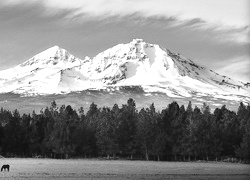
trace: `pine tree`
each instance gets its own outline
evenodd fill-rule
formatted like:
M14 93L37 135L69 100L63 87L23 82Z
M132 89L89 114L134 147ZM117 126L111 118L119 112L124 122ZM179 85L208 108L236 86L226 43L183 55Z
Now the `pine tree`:
M99 150L101 150L101 154L103 154L107 155L108 160L110 156L112 153L114 158L118 150L117 138L116 133L117 121L115 121L112 117L111 110L108 108L103 108L100 114L99 120L98 122L96 135L97 143Z
M141 110L138 115L137 132L137 141L141 147L142 151L142 152L145 156L146 160L149 160L149 156L151 151L152 151L154 139L155 137L155 133L154 135L152 120L149 115L148 110L142 109Z
M21 118L19 113L17 109L15 109L12 117L6 125L4 129L5 129L5 133L4 146L4 151L6 151L13 154L21 154L21 129L20 120Z
M137 114L136 105L135 101L131 98L128 100L126 105L123 105L117 118L118 119L117 130L117 137L119 149L119 152L124 155L130 155L132 159L133 157L133 156L136 152L136 139L135 141L136 136L137 118Z
M248 160L250 160L250 105L249 105L246 107L241 103L239 108L238 111L237 115L239 120L240 120L240 126L242 137L242 141L238 147L235 152L237 156L244 160L245 162Z

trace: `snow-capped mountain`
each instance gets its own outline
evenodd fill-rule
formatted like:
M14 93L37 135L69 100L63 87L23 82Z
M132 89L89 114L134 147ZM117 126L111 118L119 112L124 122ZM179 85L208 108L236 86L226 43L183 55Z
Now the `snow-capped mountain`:
M54 46L36 55L25 62L15 67L6 70L0 71L0 93L13 92L19 94L25 94L29 95L36 94L48 94L56 92L57 86L56 81L60 81L60 75L58 73L68 68L72 68L72 67L81 65L81 60L75 57L69 53L65 50L58 47L59 46Z
M140 39L135 39L131 42L126 44L119 44L99 54L92 59L87 57L82 60L75 57L65 50L55 46L33 57L27 61L15 67L0 72L0 93L5 93L10 92L27 96L57 94L63 94L77 91L90 90L102 90L115 92L124 87L140 87L146 94L157 93L163 93L170 97L184 98L189 97L198 98L202 96L210 96L214 98L221 98L227 100L250 102L250 87L242 82L234 80L228 77L220 75L213 71L198 65L191 60L169 50L161 48L159 45L147 43Z

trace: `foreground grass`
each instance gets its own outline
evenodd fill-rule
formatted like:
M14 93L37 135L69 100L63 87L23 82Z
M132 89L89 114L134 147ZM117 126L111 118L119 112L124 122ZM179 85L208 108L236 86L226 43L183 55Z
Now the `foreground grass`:
M90 180L99 179L121 179L119 180L128 179L200 179L250 179L250 165L235 163L209 162L170 162L138 161L128 161L116 160L112 161L104 160L74 159L66 160L44 159L27 159L9 158L11 159L2 158L0 161L0 167L4 164L10 164L10 172L0 172L0 179L92 179Z

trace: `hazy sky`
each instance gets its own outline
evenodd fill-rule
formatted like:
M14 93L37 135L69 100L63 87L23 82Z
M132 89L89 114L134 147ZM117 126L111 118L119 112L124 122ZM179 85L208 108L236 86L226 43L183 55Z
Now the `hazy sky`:
M57 45L67 50L77 57L82 58L86 56L93 57L98 53L119 43L128 43L134 38L140 38L147 42L158 44L170 50L178 52L199 64L214 70L221 74L226 75L244 81L250 81L250 0L0 0L0 70L7 69L25 61L34 55L52 46Z

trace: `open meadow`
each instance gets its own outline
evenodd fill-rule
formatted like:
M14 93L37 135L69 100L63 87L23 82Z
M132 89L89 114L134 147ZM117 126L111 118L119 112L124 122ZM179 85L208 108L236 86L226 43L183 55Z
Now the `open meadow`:
M18 158L2 158L0 161L0 165L6 164L10 164L10 172L4 171L0 173L0 179L92 179L90 180L99 179L121 179L119 180L128 179L250 179L250 165L235 163L211 162L166 162L144 161L113 160L81 159L55 160L57 159L34 159L28 158L24 159Z

